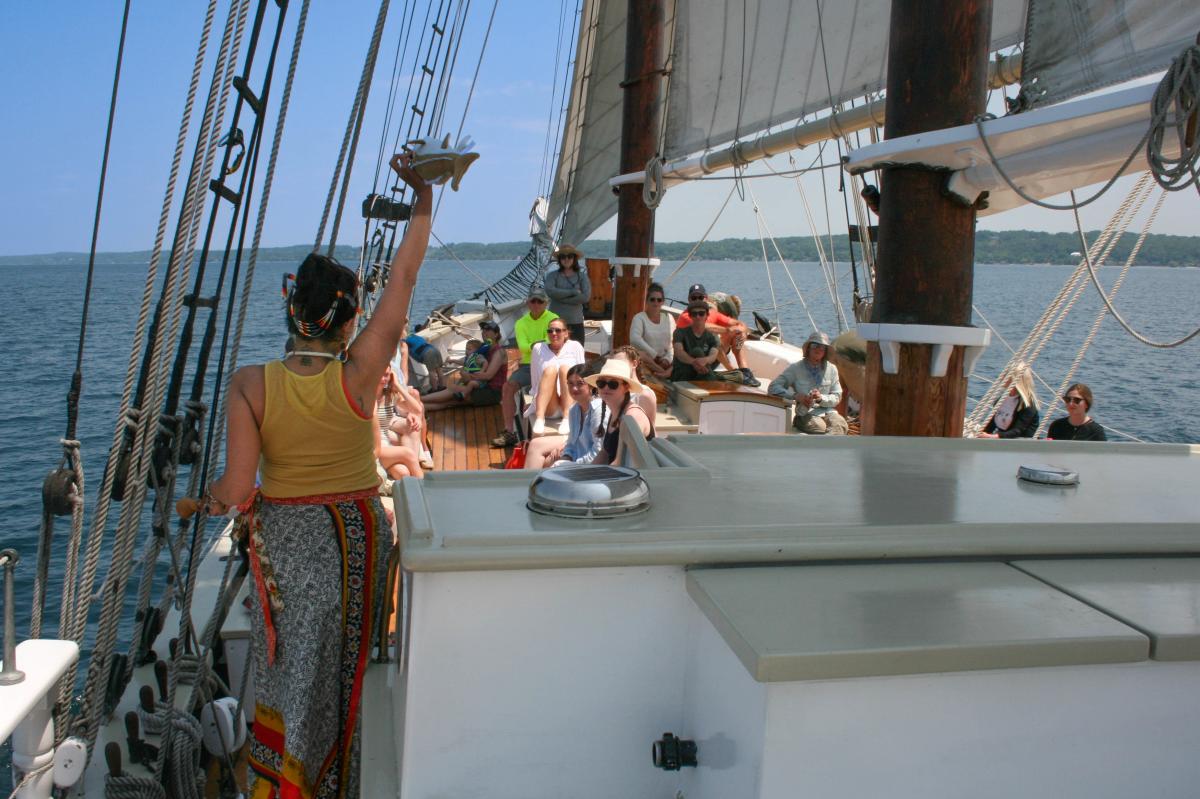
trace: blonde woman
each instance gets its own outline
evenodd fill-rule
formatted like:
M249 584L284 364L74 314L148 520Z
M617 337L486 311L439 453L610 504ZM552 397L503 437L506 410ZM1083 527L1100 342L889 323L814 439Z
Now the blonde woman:
M1039 405L1033 386L1032 371L1028 365L1019 361L1012 369L1008 380L1009 392L998 405L994 414L978 437L983 438L1032 438L1037 430L1039 419Z

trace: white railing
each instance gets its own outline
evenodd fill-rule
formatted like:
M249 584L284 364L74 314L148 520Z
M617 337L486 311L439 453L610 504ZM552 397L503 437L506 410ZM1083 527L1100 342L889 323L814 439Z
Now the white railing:
M53 785L53 775L49 767L54 759L54 731L51 694L62 676L79 657L79 646L71 640L34 639L23 642L16 647L16 662L25 676L20 682L0 686L0 741L12 737L12 759L15 785L25 775L40 771L24 783L15 794L17 799L49 799Z

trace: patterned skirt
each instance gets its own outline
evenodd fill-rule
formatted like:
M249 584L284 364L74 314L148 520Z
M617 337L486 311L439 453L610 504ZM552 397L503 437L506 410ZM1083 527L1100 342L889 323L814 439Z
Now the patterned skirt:
M252 799L300 799L359 796L359 737L362 682L381 611L392 535L375 491L348 496L256 501L249 527L254 588L251 592L256 706L250 753Z

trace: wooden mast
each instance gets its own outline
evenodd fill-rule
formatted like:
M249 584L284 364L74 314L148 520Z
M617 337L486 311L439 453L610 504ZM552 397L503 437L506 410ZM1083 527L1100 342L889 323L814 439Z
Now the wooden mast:
M656 154L662 115L660 99L663 73L664 0L628 0L626 31L626 50L620 168L623 174L644 169L648 160ZM618 191L618 210L615 249L616 283L613 300L613 327L612 344L614 348L628 343L629 329L633 316L642 310L651 270L650 261L653 255L654 213L643 201L641 183L621 185Z
M946 174L916 167L896 166L883 170L875 302L871 321L884 327L921 325L946 326L950 339L971 323L975 218L975 210L955 203L942 193ZM968 123L985 110L992 10L991 0L892 0L887 86L885 137L889 139ZM867 376L862 418L863 434L954 437L961 436L967 396L963 346L954 346L944 376L930 376L935 347L931 342L891 344L893 374L885 371L879 341L868 343ZM911 327L907 339L926 342L918 328ZM892 341L905 341L907 335L892 327Z

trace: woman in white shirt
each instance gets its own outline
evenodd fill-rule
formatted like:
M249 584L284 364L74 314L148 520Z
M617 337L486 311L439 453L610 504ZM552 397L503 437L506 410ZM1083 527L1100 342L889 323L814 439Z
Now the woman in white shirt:
M532 401L531 408L533 419L531 434L537 437L546 433L545 418L562 415L561 433L565 435L569 428L568 413L574 401L568 387L567 373L571 366L585 362L584 349L579 342L569 339L567 323L557 318L550 322L547 328L547 341L534 344L531 353L531 384Z
M647 294L645 310L635 315L631 323L629 343L637 349L641 357L641 365L653 376L664 379L668 379L672 369L672 335L674 327L667 315L662 312L665 295L663 287L657 283L651 283Z

